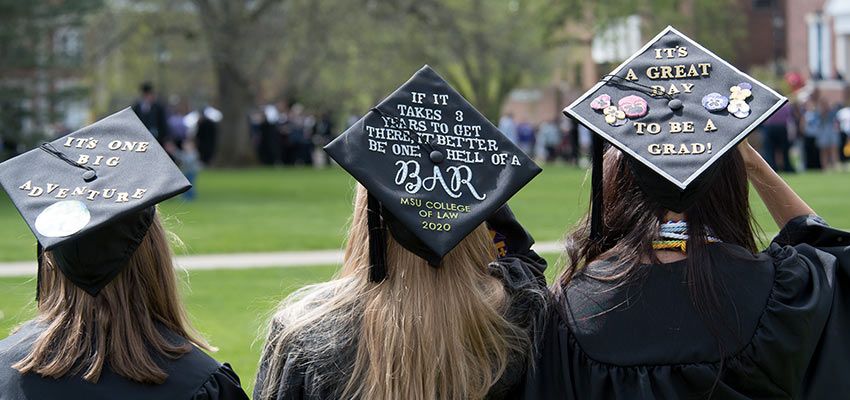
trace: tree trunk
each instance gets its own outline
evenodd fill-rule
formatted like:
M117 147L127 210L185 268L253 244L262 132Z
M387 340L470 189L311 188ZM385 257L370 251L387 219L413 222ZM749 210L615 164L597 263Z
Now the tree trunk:
M205 35L216 79L218 104L223 116L219 128L214 165L228 167L251 165L256 162L256 157L249 134L248 115L254 100L254 90L245 69L244 49L250 45L245 35L244 24L252 22L242 9L234 9L239 3L227 1L223 1L214 6L208 1L196 0L199 11L200 22ZM267 1L262 5L268 5L272 1ZM260 12L263 8L255 11Z
M220 126L215 159L214 164L218 166L242 166L255 163L256 157L249 133L248 116L253 98L253 94L250 87L240 73L227 63L215 66L218 92L218 103L223 116Z

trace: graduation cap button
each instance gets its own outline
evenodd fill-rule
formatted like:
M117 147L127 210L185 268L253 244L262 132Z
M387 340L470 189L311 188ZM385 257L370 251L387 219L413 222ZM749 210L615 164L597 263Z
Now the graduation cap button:
M94 170L86 170L83 174L83 178L85 182L90 182L96 179L98 177L97 176Z
M442 163L445 159L445 155L441 152L437 150L432 150L429 155L430 159L433 163L438 164Z
M677 99L673 99L668 102L668 107L672 110L678 110L683 108L683 104L681 100Z

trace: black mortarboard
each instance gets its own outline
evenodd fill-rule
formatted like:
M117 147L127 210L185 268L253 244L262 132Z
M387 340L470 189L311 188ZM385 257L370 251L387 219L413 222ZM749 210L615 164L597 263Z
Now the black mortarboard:
M38 244L38 260L41 267L41 252L51 250L58 267L66 277L91 295L95 295L120 272L140 244L153 220L156 204L189 189L190 184L131 109L127 108L97 122L0 164L0 183L36 237Z
M601 172L602 138L632 157L635 174L643 190L665 208L678 212L684 211L697 199L710 182L718 159L731 150L762 122L786 102L786 98L736 68L672 27L667 27L628 59L563 111L599 135L594 137L594 181L592 232L598 236L601 220Z
M445 255L542 170L431 68L425 65L405 83L325 148L329 155L365 187L369 195L370 253L372 266L370 279L379 282L386 276L384 227L403 246L436 267Z

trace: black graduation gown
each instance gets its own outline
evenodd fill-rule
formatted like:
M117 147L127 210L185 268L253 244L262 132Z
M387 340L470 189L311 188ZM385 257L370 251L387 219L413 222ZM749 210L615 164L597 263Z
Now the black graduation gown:
M525 396L530 399L692 399L702 398L723 399L829 399L850 397L850 259L850 234L830 228L818 217L808 216L791 220L764 252L753 257L740 247L722 244L710 245L709 252L721 286L721 315L715 318L714 331L698 315L689 298L684 276L685 262L642 266L642 279L630 285L620 286L584 278L574 280L566 289L566 301L553 307L548 316L540 354L527 380ZM721 365L719 353L728 355Z
M161 360L160 365L168 374L167 380L161 385L149 385L133 382L114 373L106 366L97 384L87 382L80 376L69 376L59 379L46 378L34 373L21 374L11 366L27 355L44 326L30 321L12 335L0 342L0 400L20 400L81 399L91 400L108 399L135 400L164 399L209 400L222 399L248 399L240 385L239 379L228 364L220 364L197 348L175 360ZM175 342L186 340L171 332L166 331L167 337Z
M351 345L344 349L330 361L323 361L319 367L310 360L296 360L292 357L287 357L281 369L276 371L269 371L267 359L262 360L258 374L254 392L254 399L260 399L260 391L267 376L274 374L281 376L276 398L280 400L329 400L339 398L339 392L350 375L349 371L355 357L356 345ZM505 318L527 329L530 335L534 335L540 330L534 324L542 318L542 312L546 305L545 296L539 295L545 288L545 278L543 274L547 262L529 249L525 254L504 257L490 265L489 270L492 275L502 280L512 301ZM515 399L521 396L523 383L529 363L527 359L513 358L501 378L490 390L486 399ZM322 368L322 376L326 378L332 375L336 380L330 383L319 384L317 368ZM334 369L333 373L328 373L327 368Z

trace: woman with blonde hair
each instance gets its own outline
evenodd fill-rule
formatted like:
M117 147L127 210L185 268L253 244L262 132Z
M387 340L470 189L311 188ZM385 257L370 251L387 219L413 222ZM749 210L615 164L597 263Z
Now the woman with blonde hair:
M38 239L37 315L0 343L0 398L16 400L66 398L87 399L247 399L237 377L227 364L221 364L202 352L215 350L192 328L178 294L178 285L166 232L156 210L156 203L185 191L190 185L132 112L127 109L72 134L0 164L0 182ZM119 166L98 168L86 165L81 154L100 161L115 155L106 143L118 143L141 150L121 155ZM93 145L76 148L77 137L83 138Z
M272 318L254 393L256 399L511 399L521 391L522 381L533 350L536 321L546 303L544 261L531 250L532 239L516 221L504 202L540 170L522 154L523 167L453 164L443 158L446 150L424 138L419 142L419 161L368 150L367 128L389 120L416 93L446 93L448 107L457 106L467 120L483 124L484 119L427 66L380 105L327 147L328 154L364 186L358 185L342 268L333 280L303 288L285 299ZM437 185L430 190L398 181L417 178L411 169L420 164L440 175L468 167L472 176L466 187L450 193ZM491 125L480 133L509 152L516 149ZM427 219L429 212L447 217ZM488 188L474 194L475 188Z

